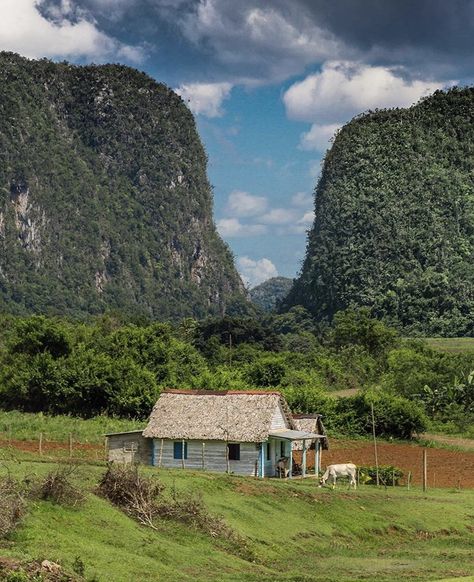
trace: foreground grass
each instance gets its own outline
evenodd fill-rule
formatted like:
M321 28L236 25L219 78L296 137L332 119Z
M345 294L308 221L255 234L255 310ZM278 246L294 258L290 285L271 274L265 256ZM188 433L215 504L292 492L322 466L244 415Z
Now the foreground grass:
M103 443L105 433L125 431L143 427L143 422L111 418L103 416L85 420L85 419L68 416L48 416L41 413L24 413L16 411L0 411L0 438L15 440L36 440L42 432L45 440L67 442L70 435L77 441L82 443L99 444Z
M146 469L147 473L158 475L168 491L177 495L189 489L202 496L210 511L224 516L228 524L247 540L253 556L251 560L241 558L225 541L195 531L178 523L162 521L157 532L140 526L92 492L105 467L81 465L75 478L81 487L89 491L85 504L79 508L67 508L45 502L30 504L29 512L22 525L0 551L0 555L29 559L47 558L58 561L70 570L77 556L86 564L86 577L119 582L156 580L237 581L291 581L296 582L376 580L382 582L404 579L424 581L466 577L474 571L474 491L437 490L424 494L417 490L396 489L384 491L367 486L356 492L318 489L312 480L290 482L264 481L207 473ZM0 470L21 477L44 474L54 466L46 463L6 460Z

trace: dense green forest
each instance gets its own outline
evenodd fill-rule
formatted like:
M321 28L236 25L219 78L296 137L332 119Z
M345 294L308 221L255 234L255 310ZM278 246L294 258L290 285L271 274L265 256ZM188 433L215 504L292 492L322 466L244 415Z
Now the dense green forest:
M454 88L446 92L438 91L408 109L379 110L360 115L342 128L325 158L322 174L316 190L316 217L308 242L306 258L300 275L286 302L286 307L302 304L320 320L330 320L335 313L350 306L369 306L374 315L387 320L409 335L473 336L474 329L474 88Z
M321 413L330 434L363 435L371 432L370 406L374 405L378 435L408 438L430 427L455 432L467 432L474 422L474 353L445 353L429 348L424 341L402 339L395 330L372 318L366 309L338 312L331 327L322 327L300 306L285 314L266 316L260 319L244 317L209 318L204 320L184 319L179 324L157 323L142 326L127 324L112 316L102 316L88 323L78 323L56 318L2 316L0 342L0 408L52 414L70 414L87 418L99 415L146 419L161 389L172 387L219 390L260 388L282 390L294 412ZM336 391L353 389L350 397L334 397Z
M79 66L45 60L31 61L11 53L0 53L0 310L16 314L43 313L80 317L116 309L136 317L164 320L189 316L202 317L246 308L244 291L230 252L216 232L212 215L212 193L206 174L206 155L198 136L192 114L179 96L143 73L121 65Z
M280 276L278 277L273 277L252 288L249 293L251 301L260 309L266 312L274 311L288 294L292 286L292 279Z

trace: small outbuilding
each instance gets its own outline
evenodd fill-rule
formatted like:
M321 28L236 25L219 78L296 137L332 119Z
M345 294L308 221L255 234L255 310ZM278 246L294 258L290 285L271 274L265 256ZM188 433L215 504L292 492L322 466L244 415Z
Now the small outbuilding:
M295 442L301 443L302 456L301 475L306 476L306 452L313 442L315 450L315 472L320 470L320 452L322 445L326 449L327 441L325 434L306 429L295 421L284 397L277 391L215 391L167 390L162 393L154 407L145 430L134 438L127 436L133 433L109 434L109 461L120 461L120 442L123 442L123 454L125 454L125 443L135 440L137 449L141 451L133 460L159 467L199 469L261 477L274 476L278 473L291 477L296 472L292 457L292 449Z

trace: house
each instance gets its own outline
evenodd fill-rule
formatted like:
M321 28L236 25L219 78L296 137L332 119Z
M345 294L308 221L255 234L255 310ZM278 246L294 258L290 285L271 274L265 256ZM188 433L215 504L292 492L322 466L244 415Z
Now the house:
M158 467L200 469L260 477L275 476L278 461L282 458L292 459L292 444L300 441L302 452L301 474L306 475L306 451L314 441L316 459L315 468L319 472L320 447L326 444L326 435L298 428L284 398L279 392L259 391L217 391L167 390L161 394L151 413L148 424L143 432L137 431L133 438L131 433L116 433L107 435L109 440L109 460L126 462L139 461ZM294 473L294 463L288 462L289 477Z

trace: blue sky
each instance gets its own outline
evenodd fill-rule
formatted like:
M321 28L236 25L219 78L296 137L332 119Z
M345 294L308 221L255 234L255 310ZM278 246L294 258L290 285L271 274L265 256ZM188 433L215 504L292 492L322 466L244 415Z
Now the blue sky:
M359 112L380 107L408 106L433 91L456 84L471 84L474 76L474 0L137 0L0 0L0 47L33 58L45 57L79 63L121 62L139 68L178 91L196 116L198 128L209 156L209 177L214 189L216 226L235 254L237 266L247 284L253 285L278 274L293 277L298 273L305 250L306 233L313 221L313 192L324 153L337 129Z

